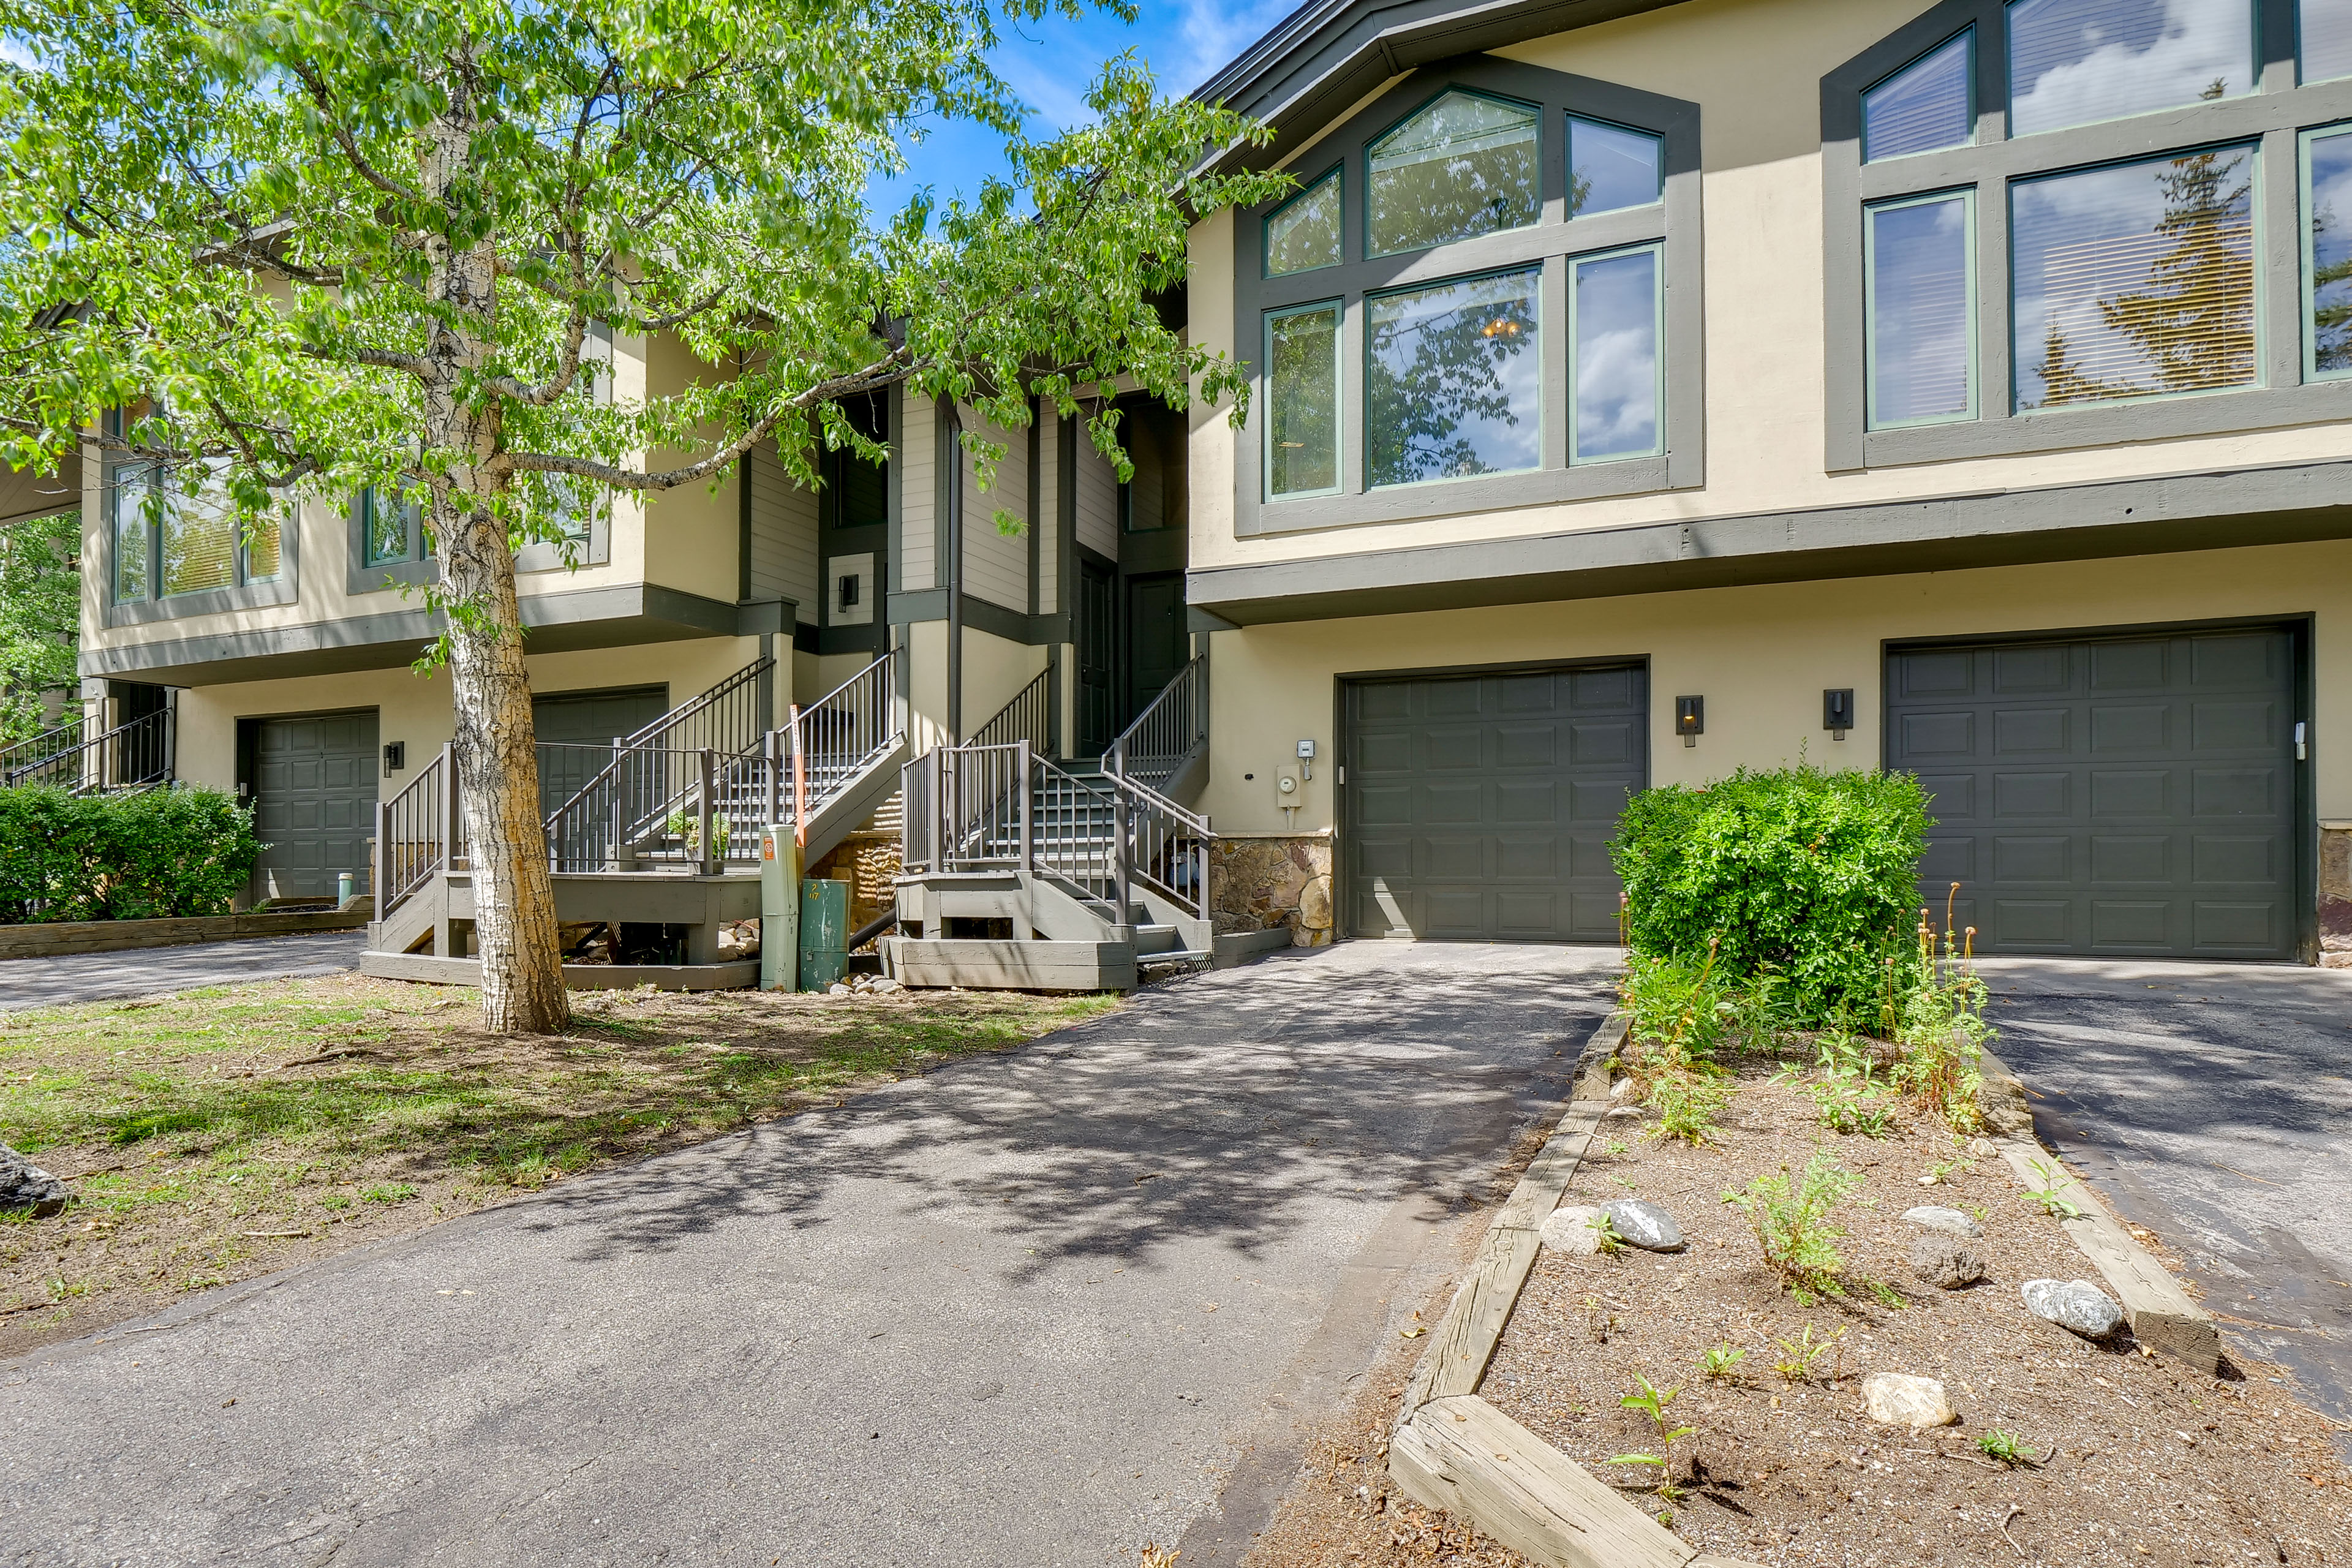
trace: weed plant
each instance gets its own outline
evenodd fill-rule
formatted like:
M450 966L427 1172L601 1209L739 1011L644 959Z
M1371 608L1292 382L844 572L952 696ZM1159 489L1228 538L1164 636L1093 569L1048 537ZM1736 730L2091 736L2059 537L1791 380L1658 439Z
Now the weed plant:
M1818 1150L1800 1173L1791 1173L1785 1163L1778 1173L1756 1177L1745 1190L1725 1190L1722 1201L1746 1212L1766 1263L1779 1274L1801 1306L1811 1306L1822 1295L1845 1295L1842 1279L1845 1264L1834 1243L1846 1233L1830 1218L1830 1211L1861 1184L1863 1179Z
M1681 1391L1678 1385L1659 1389L1644 1375L1636 1373L1637 1391L1621 1397L1621 1407L1643 1411L1652 1418L1657 1433L1657 1454L1640 1452L1615 1456L1604 1462L1613 1465L1645 1465L1656 1467L1659 1473L1654 1487L1659 1496L1671 1500L1679 1498L1682 1491L1673 1484L1670 1459L1674 1442L1696 1431L1690 1426L1674 1426L1666 1409Z

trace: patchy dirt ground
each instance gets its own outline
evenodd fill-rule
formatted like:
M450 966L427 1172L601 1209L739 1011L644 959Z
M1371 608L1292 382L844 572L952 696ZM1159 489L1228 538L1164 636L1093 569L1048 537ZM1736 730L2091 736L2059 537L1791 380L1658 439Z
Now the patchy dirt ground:
M312 1259L476 1209L582 1172L684 1145L915 1073L948 1058L1011 1047L1116 1005L1116 998L941 991L834 997L739 992L686 994L645 991L581 994L572 1032L549 1038L493 1035L481 1027L476 993L348 976L215 988L163 999L0 1015L0 1137L75 1186L77 1201L58 1218L0 1215L0 1357L147 1313L182 1295Z
M1883 1139L1826 1131L1801 1087L1772 1084L1760 1068L1744 1073L1716 1144L1694 1151L1611 1121L1562 1202L1573 1205L1638 1194L1673 1212L1691 1243L1684 1253L1569 1258L1547 1249L1526 1284L1480 1393L1592 1471L1630 1487L1656 1478L1654 1467L1609 1465L1612 1456L1659 1450L1652 1417L1620 1405L1643 1378L1680 1392L1665 1408L1673 1426L1696 1428L1672 1449L1689 1490L1677 1503L1627 1490L1695 1546L1761 1563L2147 1565L2352 1563L2352 1476L2332 1448L2333 1427L2293 1400L2275 1368L2227 1366L2217 1380L2121 1341L2097 1346L2026 1312L2018 1285L2038 1277L2098 1279L2094 1268L1994 1157L1968 1162L1949 1133L1917 1121ZM1845 1295L1801 1307L1768 1268L1744 1215L1721 1198L1756 1175L1801 1167L1818 1144L1865 1181L1832 1212L1849 1277ZM1972 1211L1982 1223L1986 1280L1948 1293L1911 1277L1906 1252L1919 1230L1898 1215L1923 1202ZM1876 1370L1934 1376L1946 1384L1959 1424L1915 1433L1868 1421L1858 1384ZM1744 1352L1727 1377L1708 1378L1700 1359L1718 1345ZM2005 1465L1979 1445L1997 1431L2013 1436L2024 1462ZM1801 1369L1805 1335L1832 1347Z

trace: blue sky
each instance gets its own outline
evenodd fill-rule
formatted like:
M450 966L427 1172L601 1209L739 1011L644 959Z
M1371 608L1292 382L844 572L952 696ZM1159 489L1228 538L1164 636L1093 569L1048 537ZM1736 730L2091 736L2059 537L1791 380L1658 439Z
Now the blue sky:
M1131 26L1105 12L1092 11L1076 23L1058 15L1016 28L1007 25L992 62L1030 110L1029 133L1038 139L1089 118L1082 96L1104 60L1130 48L1151 68L1163 92L1172 96L1192 90L1297 6L1296 0L1136 0L1138 18ZM918 186L929 184L940 202L957 193L972 194L985 174L1003 170L1002 149L992 136L963 125L939 130L910 151L909 174L876 188L875 205L881 211L894 209Z

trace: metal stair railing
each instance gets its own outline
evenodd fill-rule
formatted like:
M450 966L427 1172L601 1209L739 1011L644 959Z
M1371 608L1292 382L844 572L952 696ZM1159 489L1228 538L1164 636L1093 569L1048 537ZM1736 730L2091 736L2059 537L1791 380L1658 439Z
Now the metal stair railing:
M1208 658L1203 654L1190 660L1105 752L1102 764L1107 774L1137 780L1153 788L1167 783L1208 741Z
M31 769L57 753L79 746L84 735L86 726L78 719L57 725L0 750L0 781L17 772Z
M169 784L174 776L175 709L165 708L132 720L78 743L64 746L0 773L0 787L58 786L76 795L150 789Z
M907 809L906 865L940 873L1009 868L1055 878L1093 897L1110 900L1125 924L1137 881L1198 918L1208 919L1209 847L1214 838L1208 821L1133 780L1107 773L1100 786L1037 756L1025 740L1007 744L972 744L936 750L908 763L901 772Z
M452 863L452 838L458 836L460 820L457 805L457 776L452 746L447 745L392 799L377 803L372 885L376 897L375 919L382 921Z
M902 732L893 679L897 650L887 651L814 703L793 709L787 725L768 736L766 821L803 823L898 744Z
M764 655L688 702L655 719L633 733L615 738L610 746L611 761L546 816L544 824L554 858L577 859L599 830L592 824L609 821L611 801L634 794L633 782L616 778L625 748L695 752L711 748L731 757L757 748L765 721L759 705L764 679L775 667L775 659ZM628 825L632 832L646 826L641 820Z
M1038 753L1050 752L1052 667L1041 671L969 738L971 745L998 745L1026 739Z

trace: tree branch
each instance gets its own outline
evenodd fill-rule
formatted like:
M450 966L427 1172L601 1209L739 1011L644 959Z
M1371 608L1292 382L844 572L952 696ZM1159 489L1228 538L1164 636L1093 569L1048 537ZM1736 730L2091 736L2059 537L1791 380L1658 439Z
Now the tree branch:
M302 84L326 124L327 129L356 173L368 183L398 200L423 205L426 201L422 194L380 172L373 166L333 110L332 96L311 66L297 61L289 61L289 68Z

